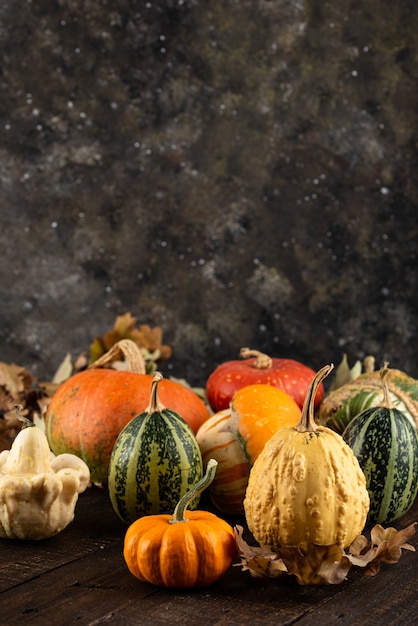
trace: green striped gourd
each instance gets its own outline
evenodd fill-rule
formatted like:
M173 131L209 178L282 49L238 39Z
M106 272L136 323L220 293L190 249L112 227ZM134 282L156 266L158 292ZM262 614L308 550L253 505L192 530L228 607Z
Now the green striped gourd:
M407 512L413 504L418 492L418 431L406 415L393 406L390 400L385 379L387 369L381 372L384 394L384 400L380 406L366 409L357 415L348 425L343 433L343 438L352 449L365 475L370 499L370 508L367 520L368 524L382 524L391 522L399 518Z
M147 409L132 419L123 429L117 438L113 448L109 466L108 485L110 500L115 511L122 520L129 524L144 515L153 514L171 513L181 497L191 489L203 477L203 465L200 450L195 436L191 428L179 414L161 405L158 398L158 382L163 378L160 373L156 372L153 379L150 395L150 403ZM197 507L200 498L196 498L188 508L193 509Z
M365 371L335 388L332 388L323 400L319 408L317 418L320 424L325 425L341 434L352 419L364 410L374 407L379 406L384 399L380 376L380 372L374 370L374 357L367 357ZM418 381L400 370L389 368L386 377L386 381L390 398L394 406L408 417L413 425L418 426Z

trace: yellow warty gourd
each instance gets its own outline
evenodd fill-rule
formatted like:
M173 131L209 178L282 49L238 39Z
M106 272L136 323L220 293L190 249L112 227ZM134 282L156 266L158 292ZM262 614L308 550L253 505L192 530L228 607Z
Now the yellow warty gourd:
M284 546L299 546L303 551L310 542L322 545L339 544L344 548L349 546L364 528L370 503L364 475L351 449L337 433L326 427L316 425L314 418L314 400L318 386L334 367L328 364L316 374L306 397L299 424L294 427L285 427L279 430L266 445L254 464L250 475L244 503L244 508L248 527L260 545L270 547L274 550Z

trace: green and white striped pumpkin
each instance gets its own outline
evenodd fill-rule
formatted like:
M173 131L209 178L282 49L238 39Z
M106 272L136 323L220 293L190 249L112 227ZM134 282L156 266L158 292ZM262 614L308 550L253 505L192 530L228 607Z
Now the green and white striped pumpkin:
M353 451L365 475L370 499L370 506L367 524L382 524L391 522L399 518L407 512L413 504L418 492L418 432L406 415L394 407L390 408L382 406L367 409L358 414L348 425L343 433L343 438Z
M152 382L149 407L130 421L119 434L114 445L109 465L108 484L109 495L114 510L122 520L129 524L144 515L153 514L172 513L177 503L203 476L203 465L200 449L192 429L179 414L159 404L157 388L162 375L157 371ZM198 497L189 505L189 509L195 509L199 501Z
M353 418L364 410L374 407L380 406L384 398L380 371L372 371L361 374L330 391L323 400L318 410L317 419L321 425L325 425L341 434ZM394 406L408 417L412 424L418 427L418 381L400 370L386 368L387 372L385 377L389 398Z

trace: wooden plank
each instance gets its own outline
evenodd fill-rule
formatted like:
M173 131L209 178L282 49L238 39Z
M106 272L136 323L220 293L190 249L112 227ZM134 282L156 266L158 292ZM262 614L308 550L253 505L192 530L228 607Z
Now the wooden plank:
M0 595L2 610L2 623L46 626L56 624L61 626L75 622L91 626L97 624L133 624L163 626L178 624L193 626L204 619L205 626L233 626L242 625L263 626L267 623L286 625L297 623L303 626L335 623L341 626L409 625L418 611L418 599L414 585L418 570L417 554L405 552L397 565L383 565L380 573L375 578L367 578L359 569L352 569L344 583L334 586L300 586L295 583L256 579L234 566L223 579L208 589L180 591L160 589L136 580L128 571L122 556L123 539L126 528L113 512L106 492L94 488L81 496L74 522L59 535L44 542L22 542L3 540L0 544ZM418 502L397 526L402 528L418 518ZM418 536L414 535L410 542L418 548Z
M114 544L71 563L33 579L30 584L17 586L2 595L2 619L9 624L31 623L31 625L66 624L76 620L83 624L106 623L136 623L140 614L142 624L157 624L180 623L186 626L195 626L198 616L205 615L205 624L232 623L265 624L267 606L268 614L277 617L282 622L299 617L312 608L311 599L303 601L299 596L300 588L261 583L244 575L238 568L232 569L225 578L211 588L203 590L178 591L162 590L136 580L128 571L122 559L121 544ZM323 587L314 589L316 596L320 598L329 592Z
M81 495L77 504L75 520L63 531L57 535L48 539L40 541L1 540L0 545L1 552L0 565L0 593L16 585L48 571L80 558L86 554L119 540L124 534L126 527L118 518L112 509L106 491L93 487Z
M403 624L400 618L405 618L418 608L413 584L416 565L413 554L406 554L404 564L388 566L375 578L366 578L360 573L353 573L347 582L334 586L303 587L293 584L256 580L238 568L232 568L224 578L211 588L203 590L178 591L162 590L140 582L130 575L122 559L121 543L115 543L55 570L33 579L30 585L21 585L2 595L2 616L4 623L13 624L30 623L34 626L49 624L66 624L76 620L83 624L105 623L110 624L153 624L163 626L169 623L180 623L185 626L194 626L198 616L204 615L207 626L241 624L264 625L268 619L280 624L290 624L296 620L304 626L321 623L356 624ZM404 596L403 584L405 572L411 581ZM402 587L402 596L397 592Z
M2 617L4 623L13 624L29 623L43 625L56 623L61 625L78 621L82 624L88 624L93 619L101 617L114 609L115 605L139 598L139 593L131 591L135 581L127 571L121 559L121 543L103 547L83 557L34 578L27 584L16 586L1 595ZM124 580L124 586L119 584L120 579Z

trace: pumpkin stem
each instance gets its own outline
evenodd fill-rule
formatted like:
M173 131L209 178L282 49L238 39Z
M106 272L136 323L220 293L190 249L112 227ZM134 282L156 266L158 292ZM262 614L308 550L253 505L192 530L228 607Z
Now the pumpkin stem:
M91 369L102 367L110 364L114 361L122 356L129 372L144 374L146 373L146 363L140 348L138 346L133 340L127 339L123 339L115 343L104 355L103 355L90 364L88 368Z
M240 349L240 357L245 358L256 357L256 359L251 366L257 369L268 369L272 367L272 358L269 356L257 350L252 350L246 347Z
M169 523L173 524L180 522L185 522L189 521L184 514L190 503L203 491L211 484L215 476L218 463L215 459L209 459L206 469L205 475L180 499L175 508L173 516Z
M163 375L157 370L154 374L151 387L149 404L145 411L149 413L154 413L164 411L165 407L160 401L158 395L158 383L163 379Z
M384 408L391 409L396 408L392 401L389 394L388 382L387 382L386 378L389 372L388 362L385 362L383 367L380 371L380 376L382 384L383 390L383 401L380 406Z
M17 404L13 406L13 410L18 420L22 422L23 423L22 428L31 427L36 425L30 420L21 414L22 409L23 411L23 407L21 404Z
M319 386L323 380L333 369L335 365L331 364L323 367L317 372L312 381L305 398L299 423L294 428L299 432L315 432L317 429L317 425L314 418L314 400Z

